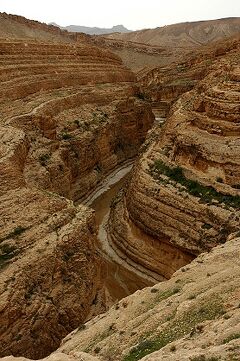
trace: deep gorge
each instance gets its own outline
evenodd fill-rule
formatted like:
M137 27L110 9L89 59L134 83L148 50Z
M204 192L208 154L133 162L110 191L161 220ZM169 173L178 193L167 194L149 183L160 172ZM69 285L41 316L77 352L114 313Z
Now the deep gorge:
M193 52L163 68L145 69L137 75L124 66L121 59L106 48L95 47L88 37L64 37L64 42L27 39L0 39L0 111L0 202L0 357L11 355L40 360L58 350L68 357L109 361L137 360L147 355L147 350L156 351L179 339L179 344L169 351L172 358L181 347L182 337L196 338L205 335L205 323L223 317L212 329L224 329L224 321L229 322L237 335L237 317L233 318L239 301L237 243L239 235L240 205L239 80L239 40L234 38ZM223 318L230 306L231 314Z

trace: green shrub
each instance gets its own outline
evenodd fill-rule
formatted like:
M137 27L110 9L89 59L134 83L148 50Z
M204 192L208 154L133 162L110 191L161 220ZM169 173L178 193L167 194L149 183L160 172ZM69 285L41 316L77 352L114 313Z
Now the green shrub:
M238 339L240 338L240 333L237 333L233 334L229 336L225 339L224 339L223 343L225 344L228 343L233 340Z
M15 254L16 249L15 246L7 244L5 244L0 246L0 271L7 263L7 261L14 257L16 253Z
M80 123L79 120L75 119L77 120L74 120L74 124L78 127L80 127Z
M144 93L140 92L139 92L136 94L137 98L138 98L142 100L145 100L146 99L146 95Z
M188 300L192 300L196 298L196 295L190 295L188 298Z
M180 338L189 333L194 329L196 325L206 320L211 320L221 315L223 311L223 307L220 299L217 298L213 299L209 300L206 300L204 304L200 308L198 306L179 316L172 319L168 325L160 332L152 337L141 342L130 350L129 354L124 357L123 361L136 361L151 353L160 349L170 343Z
M65 132L61 134L61 138L64 140L68 140L72 138L72 135L69 133Z
M42 166L46 166L49 159L50 159L51 155L47 153L45 154L44 154L39 157L39 161Z
M201 228L203 229L207 229L208 230L212 228L213 226L210 224L206 223L205 222Z
M228 195L223 194L217 191L211 186L205 186L201 184L196 181L186 178L181 167L177 166L178 167L170 167L168 166L160 160L156 160L153 165L150 169L150 172L158 176L158 179L161 180L161 175L164 175L185 187L188 192L193 196L201 198L202 201L206 203L212 203L213 199L219 202L238 209L240 208L240 196Z
M221 177L217 177L216 180L217 182L222 183L223 183L223 178Z
M18 227L14 228L14 230L7 235L5 239L14 238L20 235L25 231L26 231L26 228L21 226L16 226Z
M183 72L187 70L187 68L186 64L181 64L177 65L177 71L179 72Z

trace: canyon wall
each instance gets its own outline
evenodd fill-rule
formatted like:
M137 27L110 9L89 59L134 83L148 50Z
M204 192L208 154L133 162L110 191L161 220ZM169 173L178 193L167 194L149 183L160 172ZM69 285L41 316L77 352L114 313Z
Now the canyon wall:
M161 89L161 76L156 70L146 75L144 70L139 76L148 88L153 80L160 84L160 102L163 98L169 106L177 99L163 128L156 124L141 149L142 153L135 164L126 188L119 193L112 203L108 229L110 244L119 257L159 281L170 280L146 289L116 303L108 313L100 315L85 324L87 319L106 310L106 294L103 286L104 264L96 249L97 233L93 211L81 204L112 170L137 156L140 146L153 122L153 116L149 104L144 101L134 75L124 67L118 56L89 44L87 37L74 43L64 36L63 43L46 43L50 38L44 32L40 41L31 40L23 33L24 40L0 40L0 140L0 226L0 356L23 356L34 359L43 358L58 347L63 337L68 334L61 347L46 359L53 360L120 360L129 361L141 359L151 360L162 358L177 360L178 355L192 361L192 357L200 357L204 348L207 356L233 358L239 354L239 237L240 199L239 59L239 39L231 40L229 47L218 47L210 65L205 58L209 51L190 56L187 63L179 63L178 73L188 74L192 83L187 87L177 84L167 91L169 76L173 81L175 72L166 75L165 84ZM41 24L27 24L24 18L8 17L5 13L1 18L10 20L7 26L15 26L14 39L21 29L15 23L40 30ZM187 266L200 252L205 252ZM179 97L184 91L192 90ZM146 356L155 351L159 353Z
M89 314L98 313L106 308L102 279L104 268L95 247L96 232L93 212L84 206L75 204L91 193L106 175L123 162L136 156L153 119L149 105L140 99L134 75L122 65L120 57L85 43L72 45L37 42L26 40L1 40L0 45L0 72L1 86L0 95L1 107L0 135L1 139L0 178L1 221L0 236L0 270L1 274L0 289L0 355L26 356L34 359L46 356L57 347L64 336L83 322Z
M151 101L153 109L157 116L161 117L165 117L168 115L171 105L184 93L194 88L195 85L208 74L211 72L217 62L219 62L220 58L224 58L229 53L239 51L239 36L235 36L222 41L215 42L207 46L198 48L193 51L187 52L182 49L181 54L175 54L175 60L170 62L167 66L160 65L147 71L142 71L137 74L139 84L146 98Z
M239 246L240 238L233 238L222 245L216 247L208 253L202 254L186 267L179 269L170 280L155 285L136 292L117 303L107 312L92 319L82 327L75 330L64 339L59 349L43 361L138 361L158 361L163 359L167 361L176 361L180 359L185 361L206 360L239 360L240 342L240 324L239 295L240 281ZM26 359L10 357L6 357L1 361L26 361Z
M179 269L169 280L141 290L120 301L107 312L88 322L84 330L76 330L66 337L58 351L63 353L67 357L73 357L73 360L81 360L80 352L84 351L100 360L109 361L117 360L126 361L145 360L159 360L176 361L180 359L188 361L201 360L239 360L240 343L239 334L240 330L239 293L240 279L239 246L240 238L234 238L221 246L216 247L209 253L204 253L186 267Z
M120 56L126 66L136 73L138 77L144 73L149 71L156 67L165 66L174 61L176 61L176 58L180 56L184 51L165 46L156 46L130 41L118 39L113 39L102 36L92 36L91 41L98 46L100 46L108 49L119 56Z
M239 80L240 80L238 47L219 60L208 75L191 91L186 93L175 103L165 124L162 129L157 124L148 137L142 149L143 153L134 167L127 190L117 197L112 205L109 227L112 245L117 252L121 252L123 258L130 259L146 268L146 272L154 272L166 278L170 277L173 272L188 262L199 253L208 251L213 247L225 241L227 236L239 229L240 209L240 193L239 189L240 179L240 138L239 117L240 113Z

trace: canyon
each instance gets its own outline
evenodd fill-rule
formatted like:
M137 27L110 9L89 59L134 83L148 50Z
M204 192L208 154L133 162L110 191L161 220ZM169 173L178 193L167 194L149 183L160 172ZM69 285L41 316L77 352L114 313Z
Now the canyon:
M238 35L189 51L184 50L174 59L175 53L168 43L154 46L129 41L70 33L19 17L1 14L3 31L0 43L1 112L0 133L0 196L1 202L0 257L0 355L5 361L33 359L68 361L120 360L125 361L143 360L238 361L240 352L239 304L240 276L239 250L240 190L240 88L240 40ZM224 28L238 30L238 19L226 19L221 23ZM134 73L123 64L129 61L131 51L144 56L131 60ZM142 66L146 60L156 56L148 67ZM221 20L214 22L215 29ZM33 39L39 31L39 39ZM156 68L158 57L162 59ZM126 52L121 61L121 52Z

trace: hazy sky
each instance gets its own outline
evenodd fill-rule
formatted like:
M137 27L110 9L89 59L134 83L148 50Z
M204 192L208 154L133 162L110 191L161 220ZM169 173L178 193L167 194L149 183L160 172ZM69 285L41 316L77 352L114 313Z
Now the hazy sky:
M55 22L62 26L71 25L79 25L105 27L111 27L114 25L122 24L133 30L145 28L151 28L180 22L212 19L235 16L240 16L240 0L116 0L18 0L0 0L0 12L4 12L21 15L31 19L37 20L48 23Z

